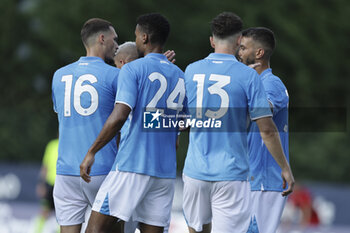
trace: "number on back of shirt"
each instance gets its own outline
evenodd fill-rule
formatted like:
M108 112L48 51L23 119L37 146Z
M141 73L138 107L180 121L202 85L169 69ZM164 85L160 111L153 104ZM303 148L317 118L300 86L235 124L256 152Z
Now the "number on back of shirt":
M88 84L82 84L86 81L92 84L97 82L97 78L93 75L89 74L86 74L79 77L75 83L73 90L72 89L73 75L66 75L62 76L61 82L65 82L64 103L64 116L68 117L71 116L71 105L72 91L73 93L73 107L77 113L83 116L88 116L92 114L97 110L98 106L98 93L96 89L92 85ZM81 104L81 97L83 93L89 93L91 100L91 104L87 107L83 107Z
M167 108L174 110L182 110L183 106L183 102L185 97L185 88L184 79L180 78L179 79L175 87L168 97L166 101ZM154 111L159 101L163 96L166 91L168 85L167 84L167 79L161 74L157 72L155 72L150 75L149 75L148 79L152 82L156 80L158 80L160 84L160 86L158 90L146 107L147 112L148 111ZM177 98L179 96L178 100Z
M228 109L229 105L229 96L223 88L230 83L230 76L214 74L209 75L209 81L217 81L209 87L208 86L208 91L211 95L215 94L219 96L221 100L220 107L217 111L215 111L208 109L205 113L206 117L218 119L225 115ZM203 118L203 101L204 90L205 74L195 74L193 77L193 81L197 82L197 90L196 97L197 95L196 110L196 118Z

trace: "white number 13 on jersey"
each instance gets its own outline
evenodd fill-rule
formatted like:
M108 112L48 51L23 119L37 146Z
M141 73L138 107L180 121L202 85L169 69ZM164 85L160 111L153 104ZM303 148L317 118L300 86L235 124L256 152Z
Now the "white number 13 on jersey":
M229 97L227 93L223 88L225 86L230 83L230 76L214 74L211 74L209 78L210 81L216 81L216 83L215 83L209 87L208 86L208 91L211 95L216 94L221 98L221 102L219 110L215 111L213 111L209 109L204 113L206 117L218 119L225 115L228 109L229 105ZM203 104L203 98L204 86L205 74L195 74L193 78L193 81L197 82L197 90L196 117L198 118L202 118Z
M87 116L94 113L98 107L98 92L93 86L88 84L82 85L84 81L88 81L92 84L97 82L97 78L93 75L89 74L86 74L79 77L76 82L74 86L73 104L75 109L77 113L83 116ZM72 87L73 75L63 75L61 81L65 83L64 106L64 116L71 116L71 97ZM89 93L91 98L91 105L85 109L81 104L81 95L85 92Z

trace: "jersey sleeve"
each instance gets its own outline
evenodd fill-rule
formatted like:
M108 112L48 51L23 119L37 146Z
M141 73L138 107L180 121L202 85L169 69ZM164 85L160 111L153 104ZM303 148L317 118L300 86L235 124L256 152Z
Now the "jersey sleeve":
M272 115L270 108L265 91L264 87L261 80L256 72L252 72L250 82L248 83L247 94L248 99L249 113L251 120L256 120L260 118L273 116Z
M120 71L118 79L117 90L117 92L115 102L118 103L122 103L130 107L132 109L131 110L135 107L138 94L137 76L132 68L129 64L127 64L123 66L123 67Z
M282 109L288 107L288 103L289 99L288 94L286 89L280 80L265 80L263 83L266 93L268 101L270 102L272 106L274 111L273 110L274 115Z

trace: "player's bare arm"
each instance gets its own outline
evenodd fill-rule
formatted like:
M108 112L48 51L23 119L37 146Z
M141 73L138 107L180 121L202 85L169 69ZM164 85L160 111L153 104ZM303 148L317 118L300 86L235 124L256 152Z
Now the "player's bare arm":
M271 117L267 117L265 118L261 118L256 121L260 131L261 136L266 146L271 154L282 170L283 188L286 189L286 181L288 184L288 188L282 192L282 196L286 196L293 192L294 185L295 181L290 167L287 161L282 148L278 131Z
M127 118L131 110L129 106L125 105L126 104L117 103L114 108L111 114L104 125L100 133L95 141L88 151L83 161L80 166L80 175L86 182L90 182L91 178L89 174L94 161L95 154L102 148L119 132Z

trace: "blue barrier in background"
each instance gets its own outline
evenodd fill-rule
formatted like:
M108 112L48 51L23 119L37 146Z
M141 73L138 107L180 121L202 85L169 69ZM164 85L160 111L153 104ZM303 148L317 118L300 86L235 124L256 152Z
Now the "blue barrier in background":
M22 202L34 202L39 200L36 196L36 187L39 175L40 165L36 164L24 164L2 163L0 161L0 201L13 202L21 201Z
M15 218L22 219L35 216L38 211L38 199L36 195L36 187L38 180L40 169L40 164L24 164L0 163L0 206L7 208L11 207L11 213ZM335 211L334 220L332 220L332 225L337 226L344 226L349 230L350 222L350 215L349 211L350 207L350 186L342 184L334 184L315 182L304 182L303 185L308 188L313 195L314 198L320 197L330 203L335 207ZM181 212L181 200L182 185L180 177L177 181L176 191L176 195L173 208L176 212ZM8 231L12 233L17 231Z

